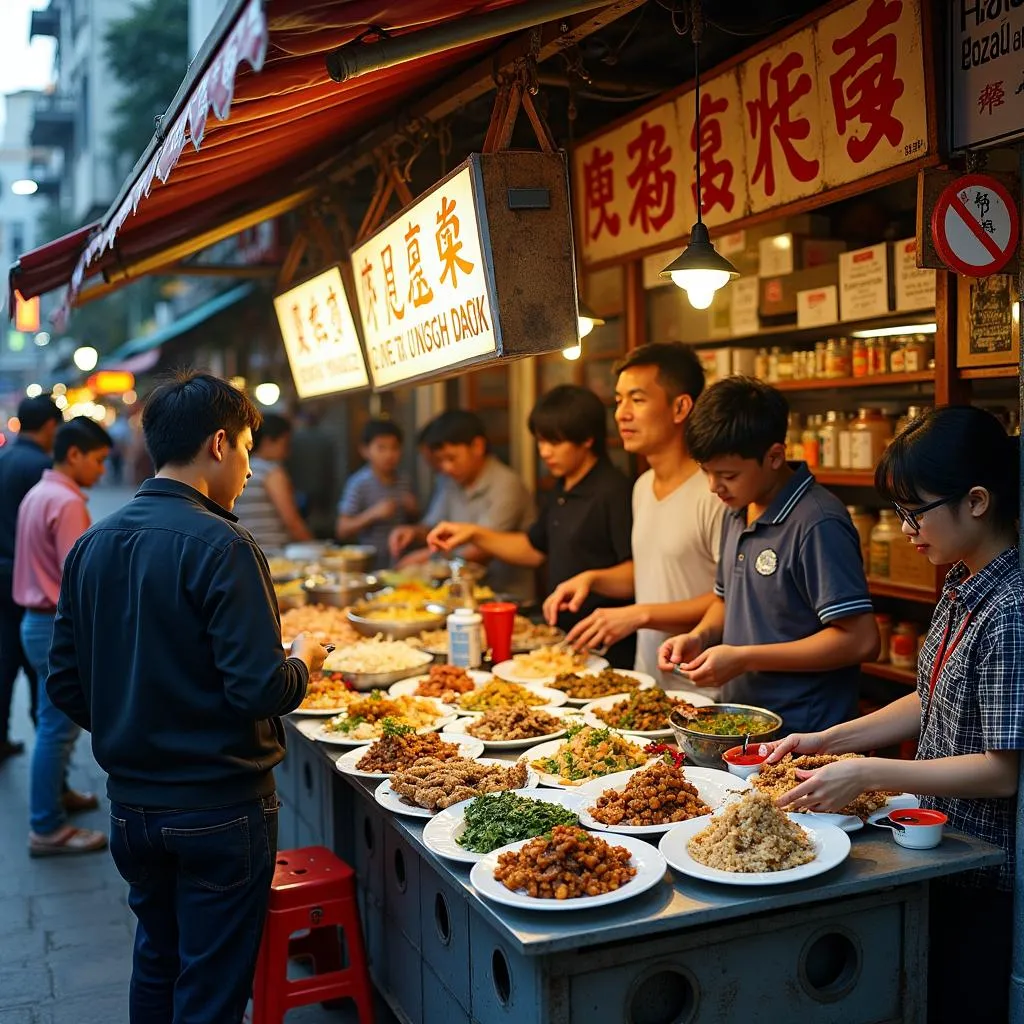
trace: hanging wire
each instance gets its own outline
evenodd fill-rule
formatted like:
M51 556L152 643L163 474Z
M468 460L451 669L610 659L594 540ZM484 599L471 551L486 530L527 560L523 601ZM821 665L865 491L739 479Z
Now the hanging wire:
M701 182L701 156L702 138L700 114L700 70L699 49L703 26L700 0L693 0L692 13L692 36L694 51L695 83L694 93L695 99L696 163L696 192L697 220L698 224L702 223L702 216L703 196Z

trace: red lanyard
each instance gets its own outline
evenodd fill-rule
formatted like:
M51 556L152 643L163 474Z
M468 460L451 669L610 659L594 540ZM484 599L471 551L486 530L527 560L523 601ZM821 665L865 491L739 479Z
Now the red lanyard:
M972 613L968 612L959 630L947 648L952 624L952 609L944 633L934 660L929 681L929 710L938 680L963 637L972 620Z

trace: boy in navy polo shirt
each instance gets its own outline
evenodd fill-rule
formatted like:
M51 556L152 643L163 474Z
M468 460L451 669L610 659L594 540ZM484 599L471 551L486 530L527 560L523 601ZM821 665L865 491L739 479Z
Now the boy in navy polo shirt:
M816 483L805 463L788 463L784 456L789 404L779 391L755 379L736 377L719 382L702 394L685 426L687 446L707 476L711 490L728 506L715 587L716 600L694 631L666 641L659 654L663 670L678 666L697 686L725 685L723 700L769 708L784 717L784 733L821 730L857 715L859 665L878 656L879 638L866 583L858 535L840 499Z

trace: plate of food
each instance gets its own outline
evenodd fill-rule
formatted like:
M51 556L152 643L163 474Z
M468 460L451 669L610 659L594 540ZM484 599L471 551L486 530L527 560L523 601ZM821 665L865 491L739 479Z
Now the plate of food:
M310 677L305 696L301 704L290 714L306 716L331 717L344 711L349 699L353 696L353 691L338 677L324 676L320 673L313 673Z
M562 674L548 684L552 688L561 690L566 693L569 705L582 706L596 699L612 696L620 698L627 696L638 690L646 690L656 686L653 677L645 673L628 670L606 668L597 670L586 670Z
M523 757L538 774L544 785L560 788L575 788L593 779L644 766L653 759L643 748L645 739L611 731L575 723L567 727L567 737L562 740L554 740L539 744L526 751Z
M669 724L669 715L675 708L684 713L698 705L659 688L635 691L627 696L610 696L597 699L583 706L583 721L597 728L609 727L622 732L628 732L654 739L671 738L674 734ZM710 698L706 698L709 704L713 702Z
M567 722L562 708L536 708L515 706L489 710L477 716L461 717L445 728L445 735L473 737L482 741L488 750L513 750L536 745L541 742L558 738L563 735L571 720Z
M563 630L543 623L534 623L524 616L516 615L514 619L513 632L511 643L511 649L513 653L526 653L541 647L557 644L564 640L565 634Z
M386 687L402 679L408 678L426 670L433 660L431 655L404 642L376 637L339 647L327 656L322 670L324 674L337 674L355 689L364 691Z
M644 767L615 774L584 784L577 792L581 800L580 821L586 828L630 835L655 835L665 832L686 820L710 814L721 807L733 794L750 789L750 783L717 770L692 767L683 768L665 759L659 759Z
M665 876L665 861L661 854L644 840L630 836L616 836L614 844L578 826L558 825L548 833L494 850L473 866L469 880L481 896L500 904L523 909L550 911L570 911L604 906L637 896L658 885Z
M548 685L558 676L587 669L600 670L609 667L606 659L576 651L570 648L558 646L540 647L532 652L515 655L512 659L496 664L492 670L494 675L506 681L524 684Z
M473 864L497 848L545 833L557 825L578 825L579 795L565 790L543 790L505 791L495 794L486 794L463 801L439 812L424 825L422 838L425 846L440 857L462 863Z
M563 692L540 686L518 684L498 678L492 680L481 687L458 697L453 706L461 715L480 715L488 711L500 708L520 707L553 709L562 706L566 699Z
M389 720L412 727L416 732L438 731L455 720L456 716L448 706L433 698L404 697L392 698L380 691L372 691L368 694L355 694L348 702L343 712L321 723L311 736L314 740L330 744L346 746L362 745L382 738L385 721Z
M394 683L388 690L390 696L427 696L436 698L451 705L463 694L474 691L492 680L492 675L487 672L466 669L450 665L432 665L427 675L417 676Z
M815 877L841 864L849 855L851 844L846 832L834 825L815 820L811 816L787 814L779 809L768 794L753 789L713 814L680 823L662 836L659 849L670 867L684 875L706 881L745 886L780 885Z
M347 609L314 603L308 603L301 607L291 608L281 613L282 642L287 650L298 635L304 633L313 637L321 644L329 643L339 648L360 641L360 636L348 620Z
M436 732L418 733L409 726L387 719L383 724L381 738L369 745L362 745L346 752L335 763L339 772L353 776L372 779L382 779L409 767L420 758L429 757L439 760L450 760L456 758L473 759L483 753L484 745L481 741L468 736L450 736Z
M479 795L507 790L535 789L540 781L523 760L511 763L493 758L454 758L443 760L421 758L407 769L394 773L375 790L375 800L381 806L395 813L428 819L438 812Z
M920 799L912 794L883 791L867 791L860 794L838 813L808 812L793 812L820 822L834 825L847 832L859 831L873 814L918 805ZM801 783L796 774L797 770L813 770L834 762L862 756L850 753L841 755L818 754L814 755L786 755L775 764L762 764L758 771L749 778L755 788L777 799Z

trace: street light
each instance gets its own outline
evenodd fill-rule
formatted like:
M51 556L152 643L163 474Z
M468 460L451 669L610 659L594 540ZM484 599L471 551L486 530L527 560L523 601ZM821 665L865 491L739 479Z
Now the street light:
M34 194L39 190L39 185L35 180L26 178L27 179L18 179L12 182L11 186L11 190L13 194L21 196L29 196Z
M83 372L89 372L94 369L98 361L98 353L96 349L91 346L82 346L75 350L73 356L73 360L77 368Z
M32 398L39 397L42 393L42 387L37 383L32 383L26 387L25 391L27 398Z
M280 388L276 383L270 382L265 382L256 386L254 390L254 394L257 401L263 406L268 407L275 405L280 397Z

